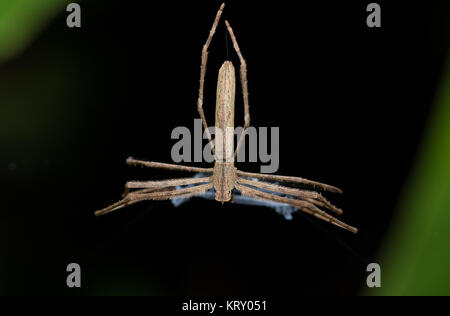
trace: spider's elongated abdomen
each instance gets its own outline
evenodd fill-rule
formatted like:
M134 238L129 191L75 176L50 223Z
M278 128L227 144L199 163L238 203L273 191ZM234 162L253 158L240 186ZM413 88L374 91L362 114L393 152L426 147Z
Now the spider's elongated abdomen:
M217 86L215 124L215 160L222 162L234 162L234 113L235 91L235 70L233 64L229 61L225 61L219 71Z

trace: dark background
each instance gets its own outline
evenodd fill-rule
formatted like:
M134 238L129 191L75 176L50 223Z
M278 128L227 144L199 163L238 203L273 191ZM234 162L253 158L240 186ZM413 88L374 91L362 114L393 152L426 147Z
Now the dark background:
M449 5L443 2L423 2L414 5L406 2L379 1L382 9L382 28L373 29L366 27L366 1L273 2L227 1L223 17L231 23L247 62L252 126L280 126L280 166L278 174L299 176L335 185L345 190L342 196L327 194L328 198L345 210L342 220L359 228L361 232L355 235L300 213L290 222L270 209L219 203L196 198L176 209L168 202L143 202L97 219L92 212L119 200L126 180L177 178L185 173L130 167L124 163L128 156L171 163L170 150L175 141L170 139L171 130L179 125L193 128L193 119L199 117L196 109L201 49L220 3L216 1L157 2L129 1L82 1L82 29L68 29L65 24L67 13L62 11L23 54L1 67L0 84L8 87L8 97L18 104L4 104L5 113L10 112L11 135L3 137L0 174L2 179L1 235L3 242L3 292L13 294L172 294L191 295L358 294L365 286L367 264L375 261L391 221L398 197L410 169L433 98L447 51ZM205 111L209 125L214 123L215 93L218 69L228 55L237 68L239 61L226 38L223 19L211 44L206 82ZM82 270L82 289L66 288L66 265L71 262L80 263ZM237 94L236 124L243 125L242 95L239 87ZM259 163L239 164L238 169L259 172Z

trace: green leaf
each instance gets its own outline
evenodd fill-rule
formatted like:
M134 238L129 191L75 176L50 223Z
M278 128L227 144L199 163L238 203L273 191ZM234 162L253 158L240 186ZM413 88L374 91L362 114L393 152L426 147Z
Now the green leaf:
M450 60L449 60L442 80L424 137L414 168L399 204L397 215L392 226L391 236L387 239L380 261L382 285L380 289L368 289L365 294L386 295L450 295L450 141Z
M57 13L64 9L66 5L69 1L57 0L0 0L0 64L20 53L25 49L47 24Z

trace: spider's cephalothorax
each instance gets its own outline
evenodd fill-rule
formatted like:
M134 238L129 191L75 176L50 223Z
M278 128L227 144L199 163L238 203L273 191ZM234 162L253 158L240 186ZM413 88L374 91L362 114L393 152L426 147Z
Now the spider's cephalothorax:
M240 79L243 97L244 109L244 130L239 139L235 150L234 145L234 127L235 77L235 69L230 61L225 61L219 70L216 101L215 130L215 143L213 143L206 121L203 109L203 100L204 82L209 46L218 24L225 4L221 4L206 42L202 50L199 96L197 104L199 113L215 158L214 168L201 168L147 161L136 160L130 157L126 160L128 164L148 167L209 174L209 176L197 178L183 178L155 181L131 181L126 184L125 197L120 201L94 213L99 216L129 205L146 200L163 200L200 195L211 189L215 189L215 199L220 202L229 202L232 198L232 192L235 188L245 197L288 204L304 212L352 232L356 233L357 229L340 221L323 210L328 210L337 214L342 214L342 210L334 206L315 190L304 190L276 184L267 181L298 183L310 187L337 193L343 193L340 189L329 185L297 177L244 172L235 168L234 162L250 122L247 81L247 68L231 26L225 21L226 26L240 61Z
M235 188L236 180L236 169L232 163L228 162L215 162L213 174L214 174L213 181L215 192L215 200L221 202L228 202L232 199L231 191Z

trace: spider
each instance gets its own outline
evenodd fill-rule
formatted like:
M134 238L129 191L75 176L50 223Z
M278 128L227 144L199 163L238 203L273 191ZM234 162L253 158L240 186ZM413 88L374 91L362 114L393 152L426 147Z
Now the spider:
M288 204L320 219L352 232L357 233L356 228L342 222L321 209L326 209L337 214L342 214L342 210L334 206L322 196L319 192L289 187L268 182L273 181L284 183L296 183L334 193L343 193L340 189L333 186L297 177L245 172L237 169L233 163L245 135L245 131L250 124L247 78L247 67L230 24L225 20L226 27L232 41L234 49L240 60L240 82L243 95L244 111L244 132L240 136L234 151L234 133L223 133L219 138L216 133L215 143L213 143L204 114L203 107L204 83L208 56L208 49L223 11L224 4L221 4L202 50L199 95L197 105L198 111L200 116L215 158L214 168L202 168L148 161L136 160L131 157L126 160L128 165L201 173L208 175L196 178L183 178L154 181L130 181L126 183L123 199L105 208L95 212L96 217L145 200L168 200L176 198L198 196L211 189L215 189L215 200L223 203L232 201L232 191L237 190L243 196L259 200L276 202ZM219 70L217 87L215 121L215 128L222 131L234 127L235 75L235 70L231 61L225 61Z

